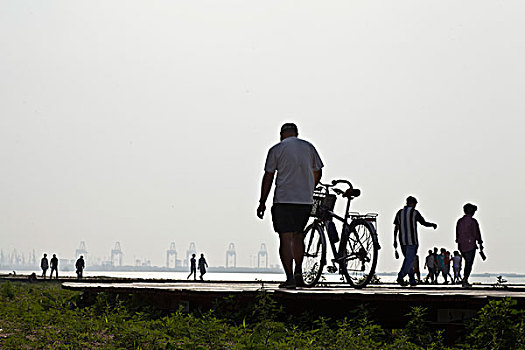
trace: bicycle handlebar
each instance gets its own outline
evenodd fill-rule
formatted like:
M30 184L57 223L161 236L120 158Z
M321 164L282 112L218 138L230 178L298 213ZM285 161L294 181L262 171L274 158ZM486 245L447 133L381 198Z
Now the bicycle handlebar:
M341 179L339 180L334 180L330 183L332 184L327 184L319 183L320 187L316 188L316 190L323 190L323 188L328 193L330 188L332 188L332 191L336 193L337 195L341 195L344 197L356 197L360 196L361 191L358 189L354 189L353 186L350 181ZM334 187L341 183L348 185L349 187L346 191L340 190L342 189L334 188Z
M352 183L351 185L350 181L341 179L339 180L332 180L332 186L334 186L340 183L342 183L346 184L351 188L353 188Z

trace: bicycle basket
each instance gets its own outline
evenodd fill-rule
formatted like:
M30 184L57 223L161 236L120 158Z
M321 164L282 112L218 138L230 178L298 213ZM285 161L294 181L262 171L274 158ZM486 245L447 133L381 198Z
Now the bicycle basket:
M310 215L312 217L319 217L323 216L326 211L333 211L335 205L336 199L336 195L332 194L328 194L320 192L314 192L313 196L313 200L312 209Z

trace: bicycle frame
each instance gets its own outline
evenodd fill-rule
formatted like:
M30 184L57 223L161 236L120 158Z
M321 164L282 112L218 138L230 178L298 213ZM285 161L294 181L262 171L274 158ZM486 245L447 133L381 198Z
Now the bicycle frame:
M339 239L339 247L336 247L336 243L329 237L328 241L329 241L332 252L334 258L331 260L334 267L336 262L341 263L344 257L339 253L343 251L345 235L349 235L349 226L348 221L351 216L349 212L352 198L348 197L347 200L345 213L344 217L339 216L332 211L327 211L326 219L318 219L322 224L327 232L329 223L335 219L342 223L342 228Z
M337 188L333 188L339 183L337 181L331 185L319 184L324 187L324 192L328 195L330 192L330 188L338 195L345 197L347 199L344 217L339 216L332 210L326 210L322 216L322 218L316 218L314 224L321 226L322 230L321 232L325 232L325 238L328 234L328 240L333 254L332 265L327 267L328 271L333 273L338 270L343 276L343 269L342 264L346 263L347 259L353 260L359 254L353 250L349 256L345 245L349 237L354 220L364 219L370 222L370 218L374 218L374 214L368 214L362 215L350 212L351 201L355 198L351 195L343 195L345 192ZM340 236L338 232L339 245L336 246L337 241L334 240L329 231L329 226L333 221L335 219L343 224ZM375 228L371 225L373 229L372 238L374 246L375 245L380 249ZM347 181L338 180L349 185L349 190L353 190L352 185ZM337 270L336 263L340 265ZM357 240L362 244L358 237Z

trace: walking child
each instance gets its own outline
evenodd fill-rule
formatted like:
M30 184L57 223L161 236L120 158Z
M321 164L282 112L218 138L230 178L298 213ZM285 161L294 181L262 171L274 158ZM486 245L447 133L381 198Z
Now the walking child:
M454 279L453 279L455 284L461 282L462 278L461 276L461 272L462 258L458 251L454 251L454 255L452 259L453 263L454 275Z
M444 284L448 284L447 277L447 275L445 271L445 260L446 250L445 248L441 248L440 250L440 254L437 255L438 267L438 277L440 272L441 273L444 279L443 285ZM436 281L437 283L437 279L436 277Z
M421 276L419 266L419 255L416 254L415 258L414 259L413 267L414 273L416 277L416 280L419 284L421 281Z
M445 278L445 284L448 284L448 277L450 277L450 281L452 282L452 277L450 274L450 263L451 261L450 252L445 250L444 255L444 265L443 274Z
M427 282L432 283L434 283L435 277L435 259L432 250L428 250L428 256L426 257L425 262L424 268L428 268L428 274L426 278Z
M434 266L434 284L436 284L438 283L438 279L440 272L440 267L438 259L438 255L439 255L437 246L433 248Z

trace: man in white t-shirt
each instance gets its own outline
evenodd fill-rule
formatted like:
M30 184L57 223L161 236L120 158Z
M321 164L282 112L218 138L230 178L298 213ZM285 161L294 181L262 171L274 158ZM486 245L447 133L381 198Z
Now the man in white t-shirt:
M276 185L271 212L274 229L279 235L280 241L279 253L286 275L286 281L279 286L283 288L293 288L303 284L301 267L304 253L304 229L308 220L313 200L313 192L321 177L323 164L314 146L308 142L298 138L297 126L292 123L286 123L281 127L280 136L281 142L272 147L268 153L265 165L265 170L261 187L261 195L257 212L257 216L262 219L266 208L265 204L271 189L275 173L277 171ZM295 261L295 270L293 265Z

